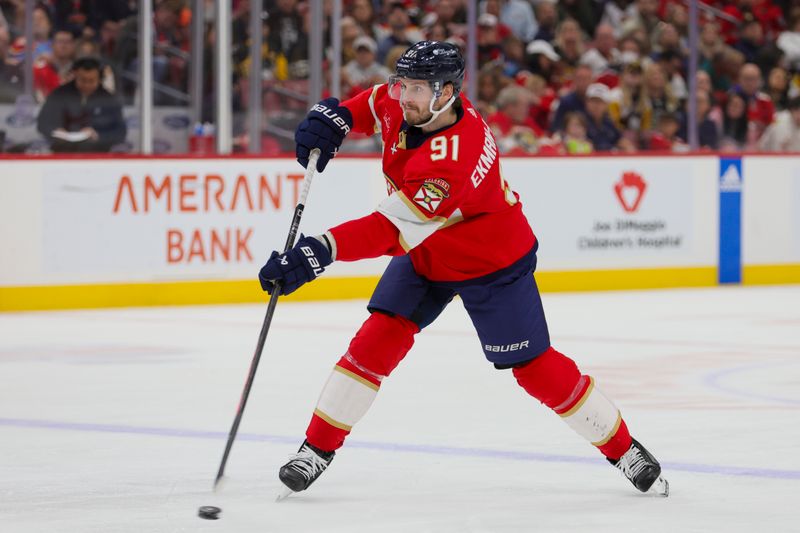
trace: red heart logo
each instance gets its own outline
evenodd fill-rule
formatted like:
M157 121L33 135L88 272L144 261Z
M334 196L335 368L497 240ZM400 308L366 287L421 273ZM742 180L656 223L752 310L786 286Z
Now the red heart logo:
M647 184L639 174L634 172L625 172L620 180L614 186L614 190L624 210L629 213L636 212L647 188Z

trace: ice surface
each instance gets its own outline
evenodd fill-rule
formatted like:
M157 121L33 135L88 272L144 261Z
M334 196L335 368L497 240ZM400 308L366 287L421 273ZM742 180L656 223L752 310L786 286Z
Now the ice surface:
M508 371L497 371L485 362L465 311L458 300L421 336L409 356L384 384L377 400L326 473L310 490L275 504L279 488L277 469L298 446L326 376L366 314L364 302L279 304L250 401L228 465L225 487L215 495L211 489L256 341L266 305L134 309L0 314L0 532L48 532L444 532L591 531L704 532L797 531L800 479L800 286L543 295L555 347L575 359L619 406L633 434L661 460L672 491L668 500L641 494L553 414L521 391ZM220 521L204 521L195 516L200 505L222 506Z

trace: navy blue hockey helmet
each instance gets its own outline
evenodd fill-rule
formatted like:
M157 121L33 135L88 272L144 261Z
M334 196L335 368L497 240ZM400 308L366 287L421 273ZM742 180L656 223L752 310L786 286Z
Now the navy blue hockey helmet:
M465 62L457 46L448 42L430 41L421 41L408 48L396 62L396 76L405 78L429 81L433 90L439 96L445 83L452 83L454 90L454 95L458 95L463 84L465 72Z

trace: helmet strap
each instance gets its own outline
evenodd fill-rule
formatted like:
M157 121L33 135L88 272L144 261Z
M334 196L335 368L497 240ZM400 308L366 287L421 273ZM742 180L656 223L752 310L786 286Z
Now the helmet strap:
M422 124L416 126L421 128L429 125L436 120L439 116L450 108L456 99L455 93L440 110L434 110L434 103L438 97L435 92L430 101L429 110L432 114L432 116L429 120Z

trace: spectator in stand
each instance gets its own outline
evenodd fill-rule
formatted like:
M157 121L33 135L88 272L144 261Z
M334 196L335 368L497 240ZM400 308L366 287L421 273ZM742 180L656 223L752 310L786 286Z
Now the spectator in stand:
M655 151L685 151L687 147L678 136L680 125L679 119L677 115L673 113L664 113L660 116L656 129L649 138L649 142L648 149Z
M40 110L37 122L39 132L50 141L52 151L57 152L108 152L115 145L124 141L127 133L126 126L122 113L122 105L116 98L100 86L101 65L97 59L83 58L75 61L73 67L74 79L58 88L51 93Z
M671 87L667 83L666 77L660 64L656 63L652 63L644 70L644 87L646 104L652 113L651 127L654 127L659 121L661 114L666 113L678 113L681 108L681 102L673 95ZM643 128L645 134L649 128Z
M672 95L679 100L685 100L688 96L688 89L687 84L682 75L683 62L683 57L679 55L673 50L669 49L661 52L658 57L658 64L660 65L671 91Z
M526 66L525 55L525 44L514 35L510 35L503 40L502 45L503 75L510 78L516 77Z
M622 29L625 21L634 17L637 15L636 7L633 0L610 0L604 3L600 24L609 24L614 29L616 38L620 39L623 35Z
M726 46L719 32L720 26L715 20L706 20L700 25L699 32L698 55L698 67L704 70L710 71L713 60L716 55L721 53Z
M120 21L110 20L106 20L101 23L99 34L99 51L102 56L106 58L111 58L114 53L120 33L121 25Z
M610 25L604 24L599 24L595 29L593 46L583 54L579 63L591 66L595 78L598 78L612 68L618 66L621 61L619 51L616 47L616 39L614 35L614 30Z
M8 54L10 43L10 35L8 27L0 27L0 103L14 103L19 95L24 91L22 67L17 63L9 60Z
M499 0L499 13L493 11L488 8L489 2L484 2L482 6L482 11L493 14L498 17L500 22L511 30L512 33L525 42L529 42L534 39L538 31L538 24L531 4L525 0Z
M715 93L725 93L733 87L745 62L744 57L741 53L734 49L727 46L713 58L710 68L705 70L707 70L712 81Z
M640 62L643 58L642 47L639 41L634 37L629 35L621 39L618 43L618 48L620 52L620 61L622 65L635 62Z
M399 45L391 49L388 53L384 62L384 66L388 68L391 72L395 68L397 60L399 59L408 47L403 45Z
M800 16L796 15L791 20L789 27L779 35L776 45L784 52L787 61L793 68L797 69L800 65Z
M448 40L451 36L445 25L437 22L428 27L423 39L433 41L439 41L443 42Z
M41 55L35 63L33 68L34 82L34 88L37 94L37 100L41 102L55 89L70 79L72 63L76 56L75 32L71 29L63 28L55 31L53 36L51 53Z
M620 85L611 91L609 97L609 114L615 125L634 145L638 146L642 144L641 132L651 129L652 112L643 87L643 68L638 61L625 65L621 76Z
M33 44L33 59L36 60L42 55L52 53L52 47L51 34L53 25L50 10L44 3L39 3L33 8L32 18ZM24 34L17 37L13 42L10 52L12 60L20 63L24 62L26 45Z
M529 109L529 113L534 122L539 126L542 131L550 131L550 121L557 97L555 92L541 76L524 71L517 77L518 82L521 81L521 85L527 89L531 97L531 104Z
M266 22L269 28L268 48L289 63L303 59L296 52L299 48L300 41L307 38L303 31L303 18L298 6L298 0L276 0L274 9L270 11ZM343 17L342 22L343 42L344 40L344 20L348 18L348 22L358 27L356 20L351 17ZM360 35L360 27L356 33ZM348 61L352 58L347 57Z
M585 114L587 118L587 137L591 141L595 151L609 151L617 149L629 152L635 151L635 147L623 137L612 121L607 112L609 93L608 87L599 83L592 83L586 90L586 109Z
M477 40L478 64L480 68L490 62L502 60L503 54L502 46L498 28L498 19L493 14L485 13L478 17Z
M377 46L372 38L363 34L355 40L354 45L356 53L356 58L345 65L342 72L342 80L345 90L345 94L352 95L357 94L368 88L378 84L386 83L391 73L386 67L376 61Z
M564 124L564 118L568 112L586 112L586 92L593 80L592 68L581 64L575 71L572 87L572 90L562 97L559 102L551 126L551 132L562 131Z
M55 0L50 2L54 7L54 19L56 27L66 27L83 28L82 35L76 37L96 38L105 22L110 21L116 23L132 15L134 11L131 7L131 2L123 0Z
M542 40L535 40L528 44L526 48L526 56L527 70L535 75L541 76L546 82L549 87L556 89L559 87L558 73L558 64L560 57L549 42Z
M769 72L767 80L766 94L771 100L776 111L782 111L786 109L789 101L789 74L783 67L774 67Z
M574 68L578 65L586 49L584 40L584 36L578 22L573 19L564 19L558 27L556 38L554 42L555 48L562 61L566 66Z
M747 105L744 97L735 92L729 94L724 107L722 127L720 142L720 150L725 151L735 151L744 150L750 143L751 136L747 112Z
M696 97L697 116L698 126L698 144L700 149L707 150L717 150L719 146L719 136L718 125L711 119L710 114L712 109L710 97L709 93L705 90L697 88ZM688 119L688 99L687 102L687 107L677 136L688 143L688 133L687 129Z
M535 16L538 23L538 30L533 40L541 40L551 42L555 39L557 26L559 20L556 5L558 0L538 0L535 4Z
M514 154L535 153L538 149L538 141L544 134L529 115L530 95L525 89L517 85L513 84L502 89L497 99L498 111L487 118L487 122L497 139L498 146L501 153Z
M342 64L346 64L350 61L354 60L356 55L355 50L353 45L355 41L361 34L360 28L354 19L350 16L346 16L341 19L340 26L342 37Z
M698 70L696 74L696 82L698 90L703 90L709 94L712 98L711 101L713 107L715 99L713 97L713 84L710 76L707 71L702 70Z
M565 128L562 142L565 152L570 155L577 154L588 154L593 152L593 145L587 134L587 129L588 123L585 115L578 112L571 112L566 115L565 120Z
M663 17L664 21L674 26L680 35L684 37L688 36L689 30L689 17L687 5L671 0L667 0L665 11ZM682 45L688 53L688 42L684 42L682 37ZM701 26L703 23L703 15L699 15Z
M188 58L184 54L189 52L189 32L181 18L181 14L185 6L185 0L161 0L156 3L154 10L154 38L155 42L153 54L154 72L154 80L183 93L188 92ZM157 91L154 97L154 103L162 105L181 105L182 101L171 96Z
M597 20L594 11L594 0L560 0L558 4L559 18L562 20L571 19L577 22L582 33L589 35L593 35Z
M773 121L775 110L774 106L770 98L764 93L760 91L762 84L762 78L760 70L756 65L747 63L743 66L739 73L739 83L730 91L736 93L743 97L747 105L747 113L749 122L753 124L757 134L760 135L769 124Z
M666 23L660 23L657 27L652 39L651 54L654 59L658 59L660 55L669 52L681 58L686 57L688 51L681 41L680 35L674 25Z
M488 117L497 111L496 102L502 86L502 78L500 73L491 68L484 68L479 72L477 92L478 99L475 106L484 118Z
M746 13L740 31L740 38L734 43L734 48L743 54L746 62L755 64L759 50L764 45L764 40L763 29L760 22L750 13Z
M405 7L402 2L394 2L389 5L386 18L387 26L383 33L387 34L379 42L378 47L377 58L379 62L384 63L389 50L397 46L404 46L406 49L416 42L422 39L422 35L416 28L412 26ZM441 40L445 39L449 36L445 34ZM444 29L445 25L436 25Z
M658 0L636 0L632 16L628 17L622 25L622 35L628 35L637 30L643 33L644 36L649 37L654 35L657 25L662 22L658 14Z
M464 7L461 3L454 0L438 0L433 5L433 12L426 16L427 22L421 24L426 27L438 22L445 25L450 35L462 38L466 37L466 17Z
M759 140L758 147L761 151L778 152L800 152L800 97L794 97L788 102L786 110L777 113L775 122L769 126Z
M722 33L726 38L727 44L733 44L737 38L736 31L737 27L745 18L748 15L755 17L760 23L765 34L770 40L774 40L777 35L783 30L783 13L779 7L772 5L771 0L739 0L736 2L722 2L722 11L739 22L735 24L722 18Z
M352 16L360 28L362 34L367 36L378 42L382 41L387 33L378 24L373 4L371 0L351 0L348 11L349 15Z

